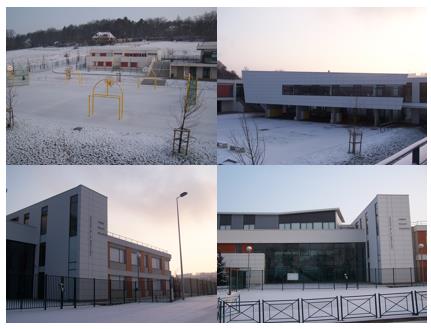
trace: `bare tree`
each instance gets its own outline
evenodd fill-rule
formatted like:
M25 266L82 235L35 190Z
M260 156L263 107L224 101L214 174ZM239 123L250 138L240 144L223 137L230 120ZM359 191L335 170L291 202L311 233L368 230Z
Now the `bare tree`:
M181 153L182 148L184 143L186 143L186 151L188 147L188 141L190 133L191 128L197 125L199 121L198 120L202 111L203 107L202 94L202 90L196 90L195 98L189 95L185 91L181 94L179 100L179 106L175 107L174 116L176 124L176 128L174 130L179 130L179 136L177 140L177 147L174 148L175 152Z
M16 102L17 93L16 92L15 87L11 86L7 87L6 94L6 107L7 121L6 123L8 128L13 127L14 123L14 114L13 109Z
M231 151L231 152L239 163L245 165L260 165L264 163L265 155L265 141L263 135L260 134L258 127L254 120L252 125L244 114L240 119L241 129L241 136L237 136L231 133L231 143L236 149Z

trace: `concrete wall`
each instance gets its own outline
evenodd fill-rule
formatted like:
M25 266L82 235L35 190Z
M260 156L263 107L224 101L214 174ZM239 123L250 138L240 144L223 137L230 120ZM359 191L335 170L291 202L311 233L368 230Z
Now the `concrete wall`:
M107 279L107 270L108 266L107 261L108 257L107 244L107 236L108 216L107 211L108 207L107 202L107 197L82 186L80 197L80 208L78 224L79 266L78 276L81 277Z

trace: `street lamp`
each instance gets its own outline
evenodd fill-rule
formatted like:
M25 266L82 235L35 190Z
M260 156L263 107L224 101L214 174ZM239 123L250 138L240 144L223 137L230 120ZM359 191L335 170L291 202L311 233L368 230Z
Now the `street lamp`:
M248 253L248 291L250 288L250 277L251 273L250 268L250 254L252 251L252 246L248 245L246 248L246 252Z
M424 279L424 277L422 262L422 254L421 250L425 247L423 243L419 243L417 247L418 247L419 251L418 253L419 255L419 260L420 276L420 281L422 282L426 281Z
M139 277L140 265L140 261L141 255L139 251L137 253L137 282L136 291L136 295L138 294L138 290L140 294L140 286ZM139 298L141 297L140 295Z
M181 276L181 290L182 300L184 300L184 291L183 272L182 257L181 242L180 225L179 216L179 212L178 199L184 197L188 194L187 192L183 192L176 198L177 216L178 228L179 244L180 258Z

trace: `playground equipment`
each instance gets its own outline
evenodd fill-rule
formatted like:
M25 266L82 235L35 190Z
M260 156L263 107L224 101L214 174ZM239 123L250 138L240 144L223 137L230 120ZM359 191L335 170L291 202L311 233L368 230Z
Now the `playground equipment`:
M11 87L28 85L29 83L29 74L28 69L25 68L20 66L12 65L8 64L10 65L7 65L7 87Z
M72 70L72 66L69 66L65 68L65 80L68 81L72 79L73 75L76 75L79 85L82 85L83 83L83 79L82 75L80 71L73 72Z
M103 98L112 98L118 100L118 120L122 120L124 109L124 94L123 89L119 82L116 81L109 78L104 78L95 83L92 89L92 93L88 95L88 117L94 115L94 109L95 107L94 100L96 97ZM118 94L112 93L110 89L116 85L118 88ZM96 87L101 87L103 83L104 87L104 92L98 92Z

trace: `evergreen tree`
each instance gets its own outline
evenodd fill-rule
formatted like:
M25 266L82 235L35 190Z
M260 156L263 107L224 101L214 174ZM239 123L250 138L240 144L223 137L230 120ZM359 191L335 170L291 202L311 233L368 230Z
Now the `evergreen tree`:
M220 252L218 252L217 257L217 284L218 286L222 286L227 285L227 281L225 273L225 265L223 257Z

